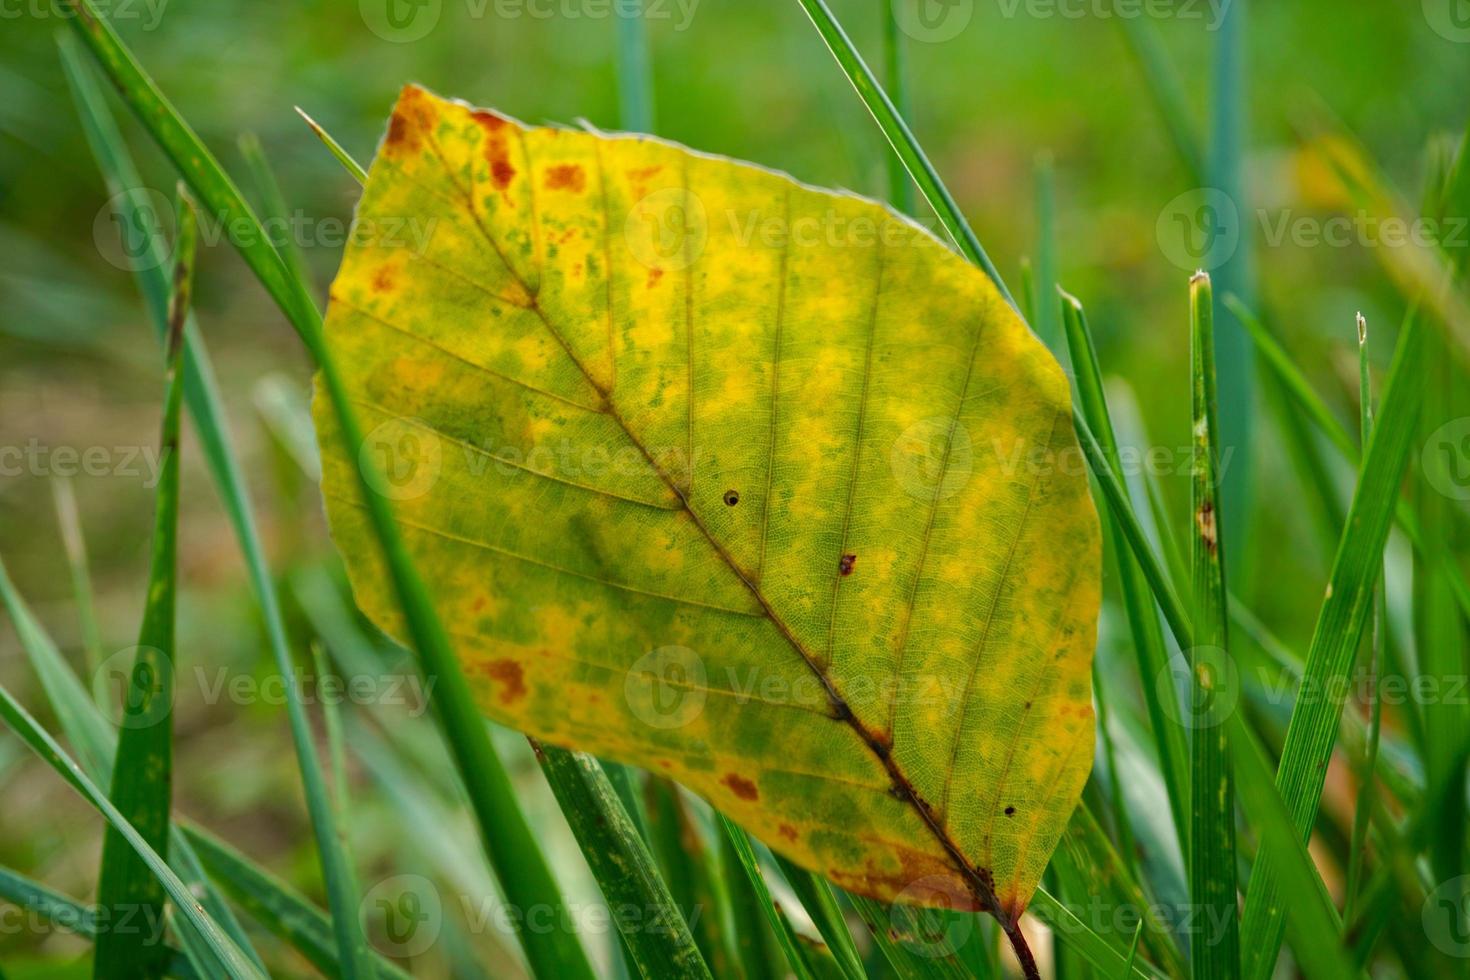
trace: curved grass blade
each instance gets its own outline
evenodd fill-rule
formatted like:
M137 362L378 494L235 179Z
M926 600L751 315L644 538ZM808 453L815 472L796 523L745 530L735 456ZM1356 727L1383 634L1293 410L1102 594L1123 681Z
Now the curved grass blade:
M222 883L242 909L271 934L285 941L327 976L341 976L339 955L333 925L328 915L285 883L258 866L228 844L201 828L185 823L182 827L183 832L212 876ZM369 975L384 980L408 980L409 974L376 954L370 954L372 971Z
M777 939L777 943L797 980L815 980L808 965L799 940L790 922L782 911L774 902L749 839L744 831L722 814L718 814L718 820L733 848L733 852L754 890L761 911Z
M1192 975L1198 980L1235 977L1239 974L1234 793L1227 733L1211 715L1217 704L1233 705L1233 673L1227 628L1223 519L1220 503L1219 434L1215 378L1213 292L1209 275L1200 271L1190 281L1190 318L1193 428L1192 505L1194 524L1191 552L1198 646L1190 650L1192 684L1191 791L1192 815L1188 866L1192 902L1221 928L1218 935L1195 935L1191 948Z
M179 368L185 316L190 306L198 235L197 214L182 188L179 194L172 294L170 298L167 382L160 445L163 462L155 494L155 514L146 605L126 690L123 726L118 738L109 797L150 847L167 855L172 793L172 704L176 660L175 634L181 385ZM141 921L162 923L165 897L161 884L121 834L113 827L105 834L98 888L99 905L113 919L141 916ZM163 967L161 927L156 935L119 929L107 929L97 937L94 978L158 977Z
M0 897L23 909L40 916L49 923L84 938L95 940L98 934L95 910L43 884L7 868L0 867ZM171 947L162 946L163 974L176 980L196 980L200 975L183 953Z
M839 970L849 980L862 980L866 976L859 953L831 886L825 880L777 855L777 863L827 945Z
M32 750L102 814L136 851L159 881L179 912L200 934L221 970L231 977L252 980L265 976L205 911L189 888L116 808L76 762L67 755L58 742L35 721L4 687L0 685L0 717Z
M1181 836L1181 848L1185 848L1186 804L1189 783L1188 750L1183 730L1176 722L1177 704L1173 715L1166 709L1157 680L1169 671L1168 654L1149 584L1136 558L1120 546L1113 552L1142 680L1141 688L1175 825ZM1122 472L1117 439L1104 392L1100 366L1081 302L1061 290L1062 318L1080 408L1096 436L1115 476ZM1108 518L1115 540L1123 535L1115 515Z
M1192 113L1178 76L1173 70L1152 19L1147 17L1118 16L1113 18L1123 31L1130 50L1142 71L1147 89L1164 123L1191 186L1201 186L1204 182L1204 165L1200 150L1199 140L1192 121Z
M1225 301L1248 331L1258 351L1279 379L1284 389L1355 468L1361 468L1363 453L1346 428L1315 391L1300 368L1259 319L1235 297L1226 297ZM1395 505L1395 519L1418 554L1425 555L1429 553L1417 515L1407 501L1400 499ZM1470 582L1458 564L1443 558L1437 566L1450 585L1463 615L1470 617Z
M897 6L905 0L882 0L885 87L899 118L911 118L907 95L906 58L897 17ZM887 156L887 168L889 188L889 202L902 213L913 215L914 211L914 187L904 163L896 153Z
M1412 315L1401 334L1383 399L1381 412L1366 454L1360 478L1309 649L1303 683L1308 691L1342 692L1372 606L1372 593L1381 569L1382 553L1398 492L1398 486L1419 417L1425 342L1420 318ZM1299 699L1293 709L1276 782L1300 837L1305 840L1313 826L1343 707L1341 696ZM1281 849L1266 844L1259 850L1247 891L1241 936L1245 975L1254 978L1269 976L1281 943L1286 908L1275 879Z
M910 175L963 255L987 273L1013 308L1017 304L973 231L960 215L958 207L892 101L879 83L823 0L799 0L812 22Z
M899 905L888 905L866 897L848 894L849 898L893 972L901 980L968 980L973 974L963 966L956 955L935 955L936 952L949 953L944 947L937 949L923 919L933 912ZM978 937L965 936L966 941L981 941ZM1039 888L1037 895L1038 902L1042 892ZM946 942L947 936L938 941Z
M117 738L116 733L60 654L59 650L28 608L8 577L4 563L0 560L0 601L6 607L22 646L46 693L47 701L92 780L99 785L110 783ZM264 966L228 905L205 876L191 848L175 826L171 826L169 848L178 873L207 912L263 972ZM184 949L197 963L208 962L210 957L203 937L184 919L180 931Z
M649 852L596 759L586 754L542 745L534 740L530 742L603 892L631 959L645 978L710 978L710 973L686 923ZM617 911L632 907L639 913L631 919Z
M1099 934L1073 911L1044 888L1039 888L1030 910L1041 922L1049 926L1057 937L1077 951L1100 972L1105 976L1143 978L1151 980L1162 975L1146 964L1134 963L1132 970L1128 970L1128 958L1125 950L1120 950L1115 943Z
M388 499L375 491L371 462L359 469L364 500L426 676L434 681L434 705L481 830L486 849L513 904L526 908L560 903L560 895L544 857L519 808L511 783L489 740L488 732L431 604L394 521ZM295 278L268 240L258 219L210 152L176 112L90 0L57 0L72 28L91 51L127 103L205 206L230 231L232 243L295 329L318 364L325 393L340 426L343 441L355 450L364 437L341 377L324 344L321 317L304 284ZM592 971L577 937L557 931L539 932L522 929L519 935L538 974L590 979Z
M294 227L289 220L288 209L277 179L265 156L258 137L253 133L243 133L238 139L238 146L249 171L264 215L279 222L282 228ZM299 243L290 235L284 235L278 249L291 274L302 283L311 283L311 277Z
M96 615L90 576L88 556L73 484L69 477L57 474L51 481L54 502L71 578L88 674L95 674L103 658L101 636Z

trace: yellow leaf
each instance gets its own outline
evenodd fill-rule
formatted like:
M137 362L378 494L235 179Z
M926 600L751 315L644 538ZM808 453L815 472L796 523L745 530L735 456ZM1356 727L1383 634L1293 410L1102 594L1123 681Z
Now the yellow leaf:
M394 636L405 635L358 493L353 467L371 457L486 714L540 739L640 765L679 780L794 861L875 899L987 909L1013 921L1025 906L1074 807L1093 759L1089 673L1099 599L1099 535L1060 368L982 275L914 224L872 201L804 186L783 175L650 139L529 126L409 87L403 92L363 193L353 239L332 290L327 337L370 432L358 453L343 452L331 412L317 399L329 519L363 611Z

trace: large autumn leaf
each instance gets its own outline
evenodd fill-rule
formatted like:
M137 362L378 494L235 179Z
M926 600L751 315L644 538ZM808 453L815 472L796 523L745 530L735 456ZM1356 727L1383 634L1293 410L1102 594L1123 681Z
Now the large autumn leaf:
M792 860L873 898L990 909L1013 924L1033 892L1091 768L1093 733L1089 673L1099 600L1098 525L1075 444L1064 374L986 278L921 229L876 203L649 138L532 127L409 87L402 93L359 204L356 234L332 289L327 338L370 433L360 451L384 469L387 493L487 715L541 739L661 771L689 786ZM356 486L360 455L343 453L330 409L317 399L329 519L362 609L392 635L406 636Z

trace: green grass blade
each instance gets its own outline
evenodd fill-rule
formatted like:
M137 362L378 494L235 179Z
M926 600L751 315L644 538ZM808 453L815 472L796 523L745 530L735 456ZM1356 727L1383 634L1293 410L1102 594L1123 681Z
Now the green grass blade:
M225 842L200 828L185 823L183 832L212 876L221 882L243 909L268 932L289 944L326 976L340 976L340 964L334 929L329 916L286 884L261 868ZM372 957L372 975L383 980L405 980L410 975L374 953Z
M1034 288L1038 301L1031 322L1037 335L1065 366L1067 361L1057 303L1052 300L1058 291L1057 251L1055 229L1055 165L1049 153L1039 153L1032 169L1035 186L1037 221L1037 239Z
M780 949L797 980L815 980L804 957L799 939L786 916L774 902L749 839L744 831L720 813L717 818L732 847L733 852L751 885L763 916L775 935Z
M1221 452L1232 451L1232 464L1222 475L1223 521L1243 533L1248 531L1252 488L1251 433L1253 428L1254 366L1249 340L1221 300L1228 294L1240 297L1248 306L1254 305L1254 238L1248 216L1253 214L1246 184L1245 169L1249 74L1246 61L1248 0L1237 0L1220 10L1220 23L1215 33L1214 87L1211 112L1211 133L1204 184L1224 194L1235 205L1238 245L1218 268L1209 270L1217 281L1218 294L1215 298L1217 386L1223 402L1232 407L1215 436ZM1239 568L1240 553L1230 560Z
M826 880L778 855L777 860L783 874L800 900L832 954L843 976L851 980L862 980L866 977L861 958L833 890Z
M162 885L177 911L203 937L221 970L232 977L250 980L264 975L205 911L188 886L172 871L164 860L131 825L83 770L13 697L7 688L0 686L0 717L33 751L103 815L111 827L116 828L139 855Z
M296 105L295 110L302 118L308 126L334 156L360 184L366 183L367 175L363 169L332 136L308 114L300 107Z
M1178 705L1165 706L1157 680L1169 672L1169 658L1149 584L1138 563L1129 551L1120 546L1114 549L1122 594L1138 661L1142 696L1146 707L1175 828L1179 829L1181 848L1185 848L1184 829L1187 825L1186 799L1189 785L1188 750L1184 731L1177 723ZM1118 444L1103 387L1101 369L1081 302L1062 292L1062 319L1081 411L1098 440L1113 473L1121 478L1122 470ZM1115 516L1108 519L1114 539L1123 537Z
M1403 330L1354 498L1308 653L1304 690L1342 692L1373 602L1372 598L1399 484L1420 411L1424 345L1419 317L1411 317ZM1342 701L1340 696L1299 699L1293 709L1276 781L1298 833L1304 840L1313 826L1339 723ZM1269 976L1281 943L1285 906L1274 878L1279 849L1264 845L1259 851L1247 892L1241 936L1247 977L1259 978Z
M1235 705L1227 626L1223 517L1220 497L1219 436L1214 347L1214 296L1209 275L1201 271L1190 280L1190 318L1193 434L1192 511L1194 522L1191 555L1197 646L1187 652L1192 668L1191 796L1192 814L1188 865L1192 903L1221 929L1217 935L1195 934L1191 949L1192 976L1199 980L1216 980L1239 976L1234 792L1227 732L1211 715L1215 704Z
M906 59L902 37L898 24L897 5L906 0L882 0L882 14L884 57L884 74L886 89L900 119L912 118L907 96ZM903 213L912 215L914 211L914 187L904 163L897 154L888 154L887 167L890 204Z
M68 476L56 475L51 482L54 503L73 586L78 622L81 629L85 661L88 675L95 674L103 658L101 633L96 616L86 545L72 481Z
M1259 836L1261 849L1281 856L1274 866L1278 869L1280 893L1290 904L1291 912L1286 921L1292 940L1292 949L1302 970L1314 980L1340 980L1358 975L1337 939L1341 929L1329 898L1304 841L1292 823L1292 817L1272 782L1269 762L1239 711L1231 712L1223 726L1228 730L1237 784L1250 824ZM1264 961L1274 965L1275 951Z
M1202 186L1204 182L1204 165L1200 151L1199 138L1192 123L1193 114L1178 77L1171 66L1152 19L1147 17L1118 16L1113 18L1123 31L1131 53L1137 61L1144 77L1146 87L1170 137L1191 186Z
M986 271L1008 302L1017 305L996 269L906 123L826 4L825 0L798 0L908 172L963 255Z
M122 728L118 738L109 797L151 848L166 855L172 796L172 702L176 667L175 614L177 588L177 540L181 390L180 365L184 319L190 307L198 232L197 214L181 190L170 303L167 381L160 445L163 462L155 494L155 510L147 599L127 686ZM120 832L113 828L105 834L98 888L98 903L111 919L140 914L144 921L162 921L165 895L158 880ZM160 976L164 960L158 937L119 929L106 930L97 937L93 976L100 979Z
M512 785L488 737L488 730L394 521L388 499L375 491L371 466L359 467L363 497L425 674L432 683L434 707L474 811L491 860L512 903L521 907L556 906L562 899L546 860L520 809ZM234 246L295 329L316 361L324 392L336 416L344 440L354 451L364 438L340 373L326 348L320 315L308 292L269 243L260 222L211 153L175 111L90 0L57 0L72 28L86 44L127 103L206 208L228 231ZM549 977L591 978L591 967L577 937L557 930L542 932L522 929L519 935L536 972Z
M276 177L265 156L258 137L252 133L244 133L238 139L239 149L250 173L262 211L267 217L277 219L281 228L291 228L295 225L289 220L288 209ZM288 265L292 276L304 283L310 283L312 279L299 244L290 234L282 236L279 252Z
M1353 920L1361 885L1363 861L1366 855L1369 818L1373 808L1381 730L1381 701L1376 690L1379 670L1379 654L1385 617L1383 593L1381 585L1375 592L1372 620L1369 629L1368 672L1369 728L1359 773L1360 783L1350 839L1343 917L1348 923ZM1357 316L1360 420L1360 441L1365 447L1371 440L1374 415L1366 320L1360 312ZM1386 580L1386 566L1381 576Z
M1121 949L1117 943L1099 934L1071 909L1042 887L1037 889L1028 912L1050 927L1057 937L1079 953L1103 975L1113 977L1153 978L1160 975L1135 961L1132 971L1128 971L1128 957L1125 949Z
M890 906L869 898L849 894L848 897L895 976L902 980L967 980L972 976L953 954L953 946L963 942L980 942L979 936L952 936L945 932L935 933L925 918L934 912L903 906ZM975 918L969 920L974 929Z
M4 565L0 560L0 598L8 612L28 661L39 677L50 706L90 777L99 785L110 783L117 736L113 729L10 581ZM178 872L208 914L228 933L234 942L264 971L264 966L226 902L206 878L193 853L175 827L171 828L169 850ZM185 920L181 932L185 950L198 958L208 955L205 940Z
M615 64L618 89L619 113L619 124L625 131L650 134L655 131L653 85L650 56L642 0L632 0L614 6L617 36Z
M629 955L644 977L707 978L711 975L685 921L643 841L598 762L590 756L533 742L532 746L611 909ZM631 919L617 914L617 910L632 907L639 913Z
M98 934L95 910L43 884L7 868L0 867L0 898L43 918L47 922L81 937L94 940ZM163 945L164 961L164 975L182 980L193 980L201 975L180 951ZM150 922L139 927L146 928L152 927Z

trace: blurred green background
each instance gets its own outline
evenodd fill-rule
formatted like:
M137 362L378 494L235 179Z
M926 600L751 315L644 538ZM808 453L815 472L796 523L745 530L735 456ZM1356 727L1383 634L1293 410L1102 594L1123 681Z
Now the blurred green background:
M1156 445L1188 445L1186 270L1161 247L1156 225L1169 202L1191 189L1108 2L978 0L962 30L944 41L907 40L913 126L1006 279L1016 285L1022 257L1037 250L1035 160L1049 153L1055 168L1059 281L1086 302L1105 371L1130 386ZM357 188L292 110L303 106L361 161L369 160L400 86L409 81L526 119L618 128L613 21L599 0L429 0L427 32L412 41L382 26L380 1L271 4L225 0L116 0L111 19L172 100L243 184L237 136L258 133L303 230L298 239L324 298ZM158 352L128 271L119 267L106 198L64 85L52 37L63 28L43 0L2 0L0 20L0 447L103 449L104 470L75 477L106 652L131 646L141 610L152 496L148 459L126 460L131 447L154 446L161 391ZM1416 201L1429 141L1462 131L1470 82L1470 45L1436 29L1435 1L1361 2L1252 3L1249 22L1249 208L1261 288L1285 344L1350 421L1356 390L1354 311L1385 327L1372 336L1376 362L1385 365L1403 305L1368 248L1271 244L1258 215L1324 218L1322 191L1298 157L1298 125L1329 112L1360 139L1409 201ZM804 181L883 196L887 149L794 0L657 0L648 20L660 136L788 171ZM284 594L293 609L303 576L337 576L314 490L289 451L292 431L277 409L303 403L310 377L305 351L229 247L219 242L201 255L197 303ZM316 896L318 876L282 710L274 704L202 703L196 686L180 694L178 806ZM181 658L260 680L270 667L234 541L192 446L186 441L180 611ZM91 894L100 824L67 788L7 741L0 745L0 789L6 801L0 860L78 896ZM83 646L48 477L66 464L20 462L11 452L0 471L0 549L13 577L68 654ZM1235 586L1289 643L1304 644L1328 560L1297 503L1255 508L1248 532L1274 543ZM1180 0L1152 19L1192 102L1198 135L1205 136L1215 2ZM359 774L352 825L365 886L405 865L404 818L378 774ZM1255 497L1267 503L1293 472L1268 429L1250 446ZM871 0L839 0L831 5L870 60L879 60L879 7ZM85 949L67 936L0 930L0 960ZM533 811L559 851L574 847L540 781L525 780ZM32 684L10 629L0 631L0 680L25 692ZM162 193L172 194L170 170L125 117L134 150ZM1187 498L1187 467L1164 485L1177 507ZM534 772L517 738L503 740L524 774ZM320 631L297 609L299 638Z

